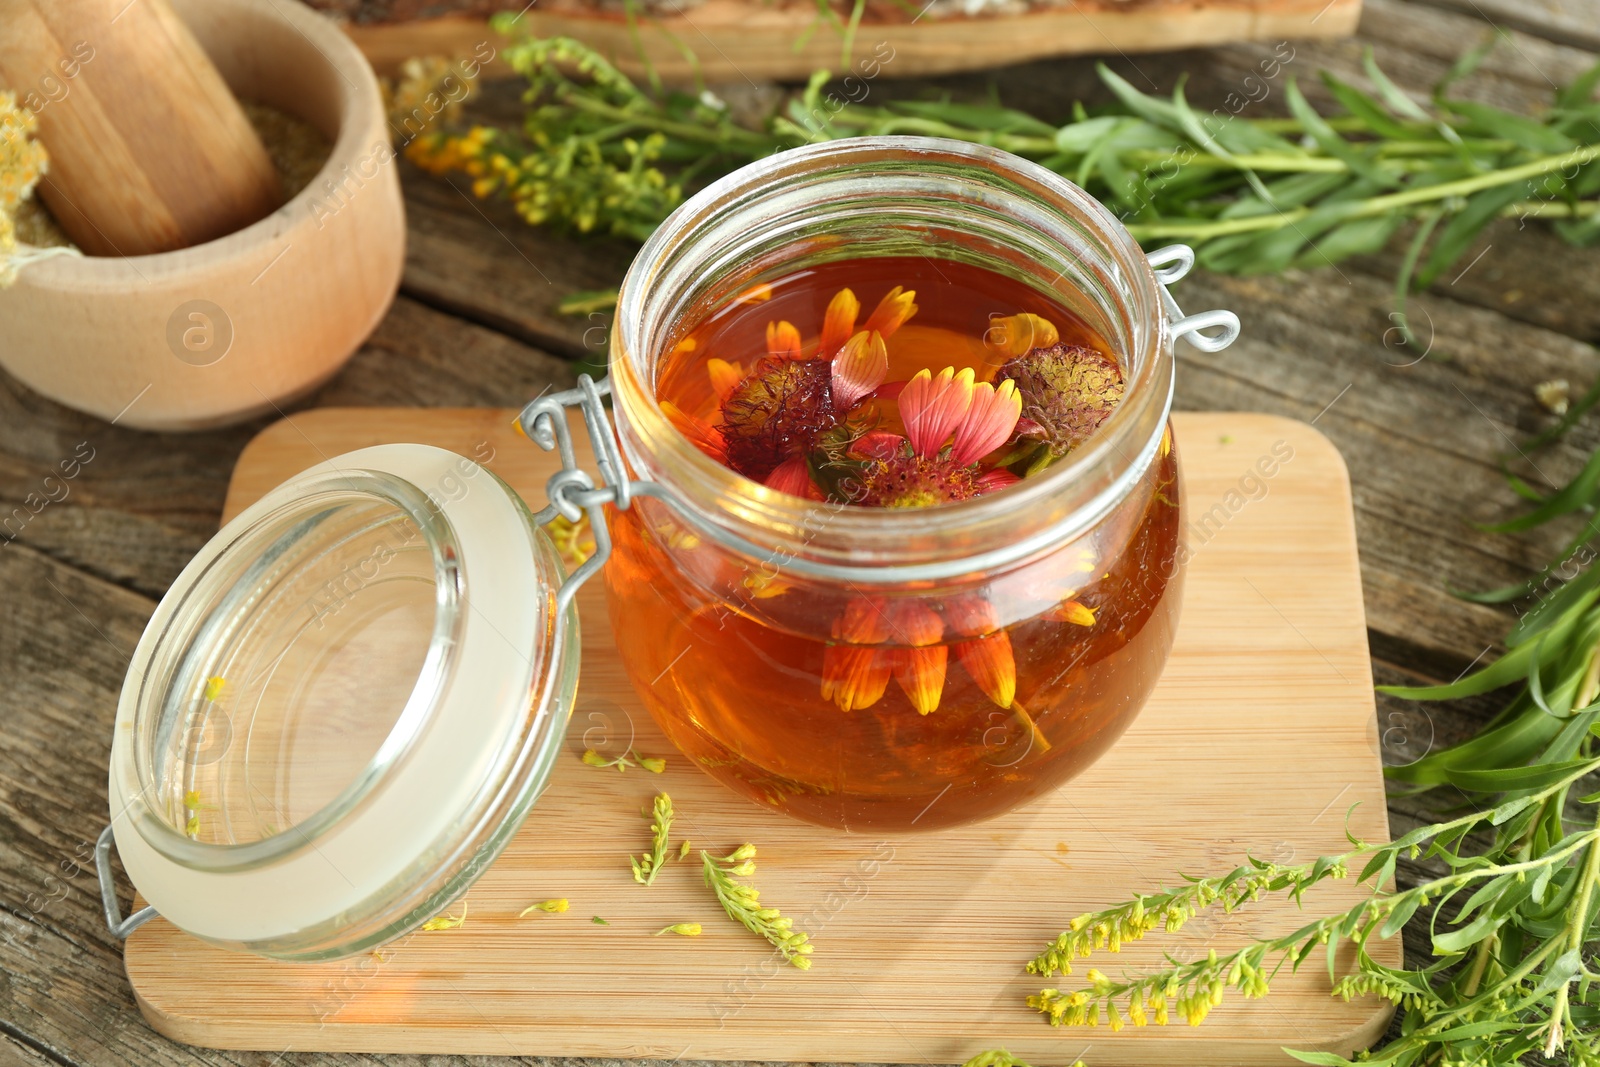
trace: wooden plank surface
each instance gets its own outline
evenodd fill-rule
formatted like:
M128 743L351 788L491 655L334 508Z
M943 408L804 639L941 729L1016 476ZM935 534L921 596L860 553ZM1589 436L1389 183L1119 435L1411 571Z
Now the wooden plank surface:
M847 62L842 55L842 40L833 23L821 22L813 3L761 3L750 0L705 0L688 10L674 3L662 14L646 14L631 28L621 12L558 1L553 5L531 5L522 12L527 28L539 36L572 36L592 46L632 74L644 73L647 63L666 81L804 80L814 69L871 70L871 76L920 77L1071 54L1156 52L1233 42L1338 37L1355 30L1362 0L1163 0L1153 3L1099 0L1040 6L1021 13L933 15L889 9L888 18L863 21ZM346 31L381 73L392 73L404 59L417 55L469 56L506 45L481 18L449 16L377 24L351 23ZM683 54L685 41L697 53L693 62ZM503 64L494 64L490 75L510 73Z
M82 1067L225 1065L232 1067L464 1067L493 1062L452 1056L221 1052L178 1045L154 1033L136 1011L121 965L122 947L106 934L92 873L78 860L106 820L104 767L115 699L132 645L160 592L216 527L234 459L262 424L190 436L140 434L59 408L0 375L0 517L37 506L47 489L58 497L0 540L0 878L0 1061ZM1271 411L1310 421L1336 443L1351 468L1370 644L1379 681L1449 680L1481 654L1492 657L1512 612L1467 606L1445 595L1446 585L1480 589L1532 574L1560 547L1568 529L1484 536L1465 520L1507 515L1514 504L1499 475L1498 455L1551 420L1530 392L1543 377L1565 376L1581 391L1600 371L1600 249L1571 249L1540 227L1494 226L1463 262L1476 264L1423 299L1439 337L1431 358L1411 368L1385 343L1387 292L1401 249L1278 279L1189 278L1178 293L1186 307L1226 301L1246 320L1240 348L1211 357L1186 349L1177 374L1181 408ZM625 245L570 241L528 228L503 206L471 203L461 193L406 170L411 249L402 299L365 349L310 405L387 403L429 406L509 403L570 382L573 362L596 352L594 323L554 316L555 293L617 284L632 250ZM1458 55L1513 19L1508 38L1460 92L1526 110L1545 104L1553 87L1597 58L1578 29L1600 26L1597 0L1440 0L1431 3L1368 0L1355 40L1302 44L1288 69L1314 95L1318 66L1359 81L1361 50L1369 45L1400 86L1419 98ZM930 81L876 81L872 100L930 92L980 100L993 88L1004 102L1064 121L1073 98L1098 98L1091 58L1036 63ZM1189 99L1198 107L1218 106L1275 46L1271 43L1105 59L1147 92L1168 89L1179 72L1190 72ZM1434 707L1379 698L1384 758L1401 763L1468 735L1493 711L1492 698ZM1599 421L1585 421L1563 445L1533 455L1537 485L1567 479L1600 441ZM43 480L85 440L97 450L64 497ZM493 87L475 112L505 120L518 108L514 86ZM1398 835L1429 814L1421 801L1389 800L1390 825ZM1414 922L1405 935L1414 960L1424 959L1428 937ZM1063 1045L1043 1065L1065 1064L1083 1045ZM1282 113L1276 85L1259 113ZM1427 868L1402 861L1401 885Z
M159 919L127 942L127 970L142 1009L157 1030L184 1042L228 1047L662 1057L692 1050L697 1058L949 1062L1001 1045L1028 1059L1048 1059L1064 1039L1023 1003L1040 983L1021 968L1075 914L1114 902L1131 887L1155 890L1175 872L1236 865L1247 853L1287 863L1343 849L1345 828L1370 841L1387 833L1348 481L1336 449L1312 427L1274 416L1181 414L1176 423L1193 557L1173 656L1147 709L1106 757L1065 789L1000 819L934 834L859 836L799 823L738 797L678 757L661 777L595 770L577 759L595 731L628 736L642 753L671 752L623 674L605 604L598 581L579 592L584 648L579 704L552 782L510 848L453 909L470 916L462 929L406 937L381 955L319 965L278 964L206 946ZM369 444L414 440L481 456L536 508L557 461L514 433L511 410L320 409L271 426L244 450L230 488L224 519L307 466ZM1101 1064L1287 1063L1281 1045L1348 1051L1380 1034L1392 1008L1383 1000L1347 1004L1331 998L1325 969L1275 979L1271 1002L1227 1004L1199 1031L1183 1026L1090 1034ZM678 833L720 853L754 840L763 899L784 908L816 941L815 967L802 974L776 962L770 948L720 915L693 862L669 868L648 891L633 883L623 853L646 828L638 813L658 788L674 795ZM1204 917L1173 938L1155 937L1097 962L1113 969L1159 962L1161 950L1201 955L1214 938L1284 933L1305 921L1293 902L1279 899ZM531 901L567 896L572 912L516 919ZM1246 504L1237 487L1265 458L1274 474ZM704 923L703 937L652 939L652 932L684 920ZM1361 891L1345 884L1317 893L1318 905L1346 908ZM1398 964L1397 941L1376 948ZM1219 832L1195 836L1196 821Z

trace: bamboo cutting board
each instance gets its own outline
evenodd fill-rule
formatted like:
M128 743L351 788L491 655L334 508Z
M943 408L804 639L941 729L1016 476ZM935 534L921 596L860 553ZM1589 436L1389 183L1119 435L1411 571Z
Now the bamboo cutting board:
M379 20L348 22L344 28L381 74L393 74L405 59L419 55L482 58L508 43L488 30L484 11L522 9L525 28L541 37L572 36L597 49L631 75L640 76L650 68L669 82L692 83L700 76L713 84L805 79L818 68L856 77L845 92L859 103L859 83L883 76L901 78L983 69L1063 55L1148 53L1249 41L1268 42L1347 36L1357 29L1362 0L1076 0L999 13L980 3L965 6L980 13L943 16L929 10L929 0L873 5L855 35L849 63L841 58L842 39L835 24L820 21L814 0L708 0L694 5L662 0L667 14L644 14L632 29L620 9L608 11L578 0L555 0L524 6L521 0L454 0L450 3L372 5ZM321 0L313 6L348 12L348 0ZM512 73L502 62L489 67L499 76ZM466 12L437 17L441 9Z
M1156 695L1128 733L1095 767L1053 795L990 823L922 835L854 836L792 821L735 796L670 751L621 674L598 580L580 594L584 651L579 703L552 783L509 848L463 899L469 917L460 929L409 935L377 955L318 965L278 963L209 947L157 919L128 939L125 966L142 1011L157 1030L180 1041L225 1048L951 1064L1000 1046L1037 1065L1249 1064L1287 1062L1281 1046L1349 1052L1377 1039L1392 1012L1387 1002L1333 1000L1325 967L1279 976L1264 1001L1230 999L1199 1028L1052 1030L1023 1000L1046 983L1077 989L1083 973L1041 984L1022 966L1076 914L1175 882L1178 872L1222 873L1250 854L1288 864L1345 848L1345 827L1368 841L1389 840L1347 472L1333 445L1308 425L1263 414L1175 414L1192 555L1177 643ZM227 518L294 473L350 449L394 441L422 441L480 457L537 507L554 461L512 431L510 410L322 409L294 416L264 431L243 452L227 498ZM668 866L649 889L632 882L626 855L649 847L645 809L658 789L671 793L679 814L674 836L723 853L748 840L759 846L757 885L816 942L815 967L802 973L779 963L764 943L723 917L692 862ZM1306 919L1287 903L1263 900L1228 916L1213 914L1091 962L1111 974L1158 965L1163 949L1185 957L1298 928ZM668 756L665 774L595 769L579 762L581 750L630 743L644 753ZM1312 892L1307 908L1341 910L1358 898L1355 886L1334 882ZM569 913L515 918L530 902L566 896ZM676 922L702 922L701 938L649 935ZM1390 940L1374 954L1397 966L1401 946Z

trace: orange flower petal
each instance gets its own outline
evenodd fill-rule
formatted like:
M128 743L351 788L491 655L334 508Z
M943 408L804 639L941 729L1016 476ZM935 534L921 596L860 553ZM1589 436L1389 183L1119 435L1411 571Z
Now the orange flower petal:
M761 572L746 574L742 581L742 585L754 599L767 599L782 595L792 589L793 585L775 574L770 576Z
M822 697L835 703L842 712L864 709L877 702L885 693L891 674L893 651L853 645L842 644L826 646L823 655Z
M738 298L738 303L749 304L760 303L768 301L773 297L773 291L771 285L766 283L758 283L745 290Z
M1011 436L1021 413L1022 400L1013 380L1007 379L997 388L987 382L973 386L971 400L965 417L955 431L951 460L960 465L968 465L1004 444Z
M882 604L865 597L857 597L848 602L839 618L835 620L832 629L834 638L856 644L877 644L888 640L890 635L890 619Z
M900 456L907 439L899 435L886 431L870 431L856 440L850 449L851 454L872 458L888 460Z
M721 435L706 421L686 413L669 401L660 401L661 409L673 426L703 452L722 463L727 463L726 447Z
M1086 627L1094 625L1096 618L1096 610L1076 600L1065 600L1045 614L1047 619Z
M1012 645L1008 634L1002 630L987 636L956 644L954 648L958 661L989 698L1001 708L1009 708L1015 700L1016 686L1016 671Z
M768 354L776 358L791 359L801 359L802 340L798 329L791 323L780 320L773 322L769 322L766 329L766 339Z
M938 708L945 680L948 655L946 646L934 645L930 647L895 650L893 654L893 676L915 709L922 715L927 715Z
M974 390L974 371L968 367L958 373L951 367L946 367L936 378L926 368L918 372L906 385L899 395L899 411L914 452L926 458L934 458L952 432L964 422L972 402Z
M888 355L882 336L875 332L861 331L850 337L833 358L831 366L831 387L834 410L839 413L847 412L882 383L888 371Z
M820 491L813 481L805 458L796 456L790 458L779 464L768 477L764 484L769 488L798 497L821 501L823 497Z
M817 355L821 358L830 358L856 333L855 324L860 308L859 301L849 288L839 290L831 300L826 312Z
M916 294L914 290L905 290L900 286L895 286L881 300L869 318L864 328L869 331L876 331L886 339L914 315L919 307L914 303Z
M725 361L714 357L707 360L706 367L711 386L719 401L726 401L727 398L746 376L741 363Z
M999 629L999 621L995 607L985 598L976 594L950 599L945 606L945 617L953 633L964 636L976 637L992 633Z
M930 646L939 642L944 633L944 623L939 614L920 600L903 599L889 602L887 613L893 642L920 647Z
M985 472L974 480L980 494L992 492L1009 487L1021 481L1020 477L1003 468L996 468Z
M1040 316L1030 313L1021 313L993 320L984 338L985 345L998 357L1006 359L1022 356L1036 348L1054 346L1059 340L1059 332L1055 325Z

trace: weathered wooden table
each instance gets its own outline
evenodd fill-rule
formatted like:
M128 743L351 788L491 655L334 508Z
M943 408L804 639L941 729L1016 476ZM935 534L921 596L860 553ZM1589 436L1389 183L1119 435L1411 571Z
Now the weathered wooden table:
M1244 338L1222 354L1181 353L1177 399L1182 408L1264 410L1312 421L1340 447L1352 472L1371 645L1380 682L1452 678L1496 649L1511 614L1454 600L1448 589L1497 586L1526 576L1558 551L1566 529L1515 537L1481 534L1470 523L1507 514L1513 502L1499 475L1498 458L1551 420L1532 395L1536 382L1565 376L1579 393L1600 373L1600 249L1573 250L1538 226L1495 225L1455 272L1412 306L1431 355L1421 360L1391 344L1388 296L1400 251L1274 278L1191 277L1178 294L1187 306L1236 308L1245 324ZM89 853L104 820L110 723L129 654L159 595L216 527L229 472L241 448L264 423L194 436L153 436L108 425L48 402L0 379L0 516L29 498L58 497L0 539L0 1065L362 1063L378 1058L213 1052L173 1045L141 1021L123 976L121 946L106 933ZM528 229L502 206L477 204L449 185L406 171L410 250L402 292L387 318L345 372L308 402L312 405L505 405L573 380L576 362L603 359L603 322L558 317L553 307L565 294L618 284L634 249L618 243L574 243ZM1509 35L1463 92L1532 112L1600 53L1598 0L1370 0L1358 40L1299 46L1287 70L1314 92L1319 66L1357 80L1364 46L1404 88L1422 90L1498 23ZM1272 43L1160 57L1110 57L1124 77L1168 90L1177 71L1191 70L1190 99L1210 106L1241 86ZM1098 92L1089 60L1043 63L940 83L955 94L980 94L995 82L1006 102L1063 120L1074 97ZM1381 698L1377 731L1388 759L1404 762L1470 733L1492 710L1492 702L1426 708ZM1563 443L1520 462L1536 480L1565 481L1600 442L1600 419L1589 419ZM1423 810L1397 801L1389 809L1395 834L1417 823ZM71 482L44 481L63 459L93 455ZM928 87L881 80L872 93L909 94ZM507 114L515 93L496 90L485 104ZM384 1064L415 1066L438 1057L386 1056ZM1260 113L1275 111L1282 85L1274 83Z

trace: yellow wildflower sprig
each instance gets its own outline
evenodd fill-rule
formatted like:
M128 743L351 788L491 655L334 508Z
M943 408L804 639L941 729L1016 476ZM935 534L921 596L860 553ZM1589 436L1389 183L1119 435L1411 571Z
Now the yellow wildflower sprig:
M642 756L634 749L617 757L609 759L591 749L585 749L580 760L587 765L599 768L615 768L621 772L633 765L656 774L663 773L666 768L666 762L664 758Z
M202 810L201 795L197 790L190 790L183 795L183 804L186 811L185 834L192 839L197 839L200 828L200 811Z
M778 909L760 905L758 891L752 886L737 879L754 874L756 848L748 842L727 856L718 858L701 849L704 882L713 890L728 916L771 943L790 964L802 970L810 969L813 949L807 933L794 931L792 920L781 915Z
M421 930L425 932L445 931L458 928L464 925L467 918L467 905L464 900L462 913L458 916L446 915L436 916L428 920L421 926Z
M669 933L690 937L698 937L702 932L702 926L698 923L679 923L666 926L651 936L660 936Z
M559 554L568 567L575 569L588 560L596 550L596 539L588 517L584 515L575 523L559 513L546 527Z
M646 886L653 884L656 876L666 859L671 825L674 814L670 796L664 793L656 795L653 805L651 828L652 840L651 852L636 857L630 856L630 863L635 881Z
M1286 892L1298 902L1306 890L1319 881L1347 876L1346 857L1335 857L1300 866L1286 867L1253 859L1223 877L1190 879L1190 884L1156 894L1141 894L1111 909L1080 915L1027 966L1027 972L1045 977L1071 973L1071 959L1088 957L1096 949L1118 952L1124 942L1140 940L1157 927L1174 934L1199 912L1219 902L1227 914L1245 902L1257 900L1263 892Z
M535 903L519 913L519 918L527 916L536 911L547 913L566 913L569 909L569 901L565 898L556 898Z
M1600 757L1551 766L1540 789L1528 788L1495 806L1447 822L1421 827L1384 846L1356 844L1350 853L1318 859L1309 873L1283 877L1280 887L1308 884L1361 855L1368 860L1358 880L1372 882L1371 895L1344 911L1317 919L1284 936L1256 941L1224 956L1210 950L1206 957L1117 982L1094 968L1087 972L1088 987L1073 991L1046 988L1026 1000L1055 1026L1165 1025L1171 1014L1197 1026L1232 988L1250 1000L1268 995L1270 978L1286 965L1296 971L1314 952L1325 956L1334 995L1347 999L1367 994L1384 996L1407 1010L1405 1033L1384 1048L1388 1063L1423 1062L1419 1057L1481 1039L1496 1044L1496 1054L1473 1062L1510 1064L1541 1041L1547 1053L1565 1047L1575 1063L1600 1062L1587 1036L1569 1024L1572 996L1587 1004L1587 982L1596 978L1583 963L1581 920L1570 918L1532 949L1502 959L1493 948L1501 925L1511 919L1490 906L1497 896L1522 886L1538 908L1559 910L1569 892L1578 898L1577 914L1585 916L1600 879L1600 816L1593 828L1543 842L1543 852L1515 851L1500 859L1461 857L1455 846L1470 830L1493 827L1531 842L1533 832L1515 828L1517 820L1562 797L1574 782L1600 769ZM1429 909L1435 964L1415 969L1394 969L1375 962L1366 949L1371 938L1391 938L1422 910ZM1417 858L1424 847L1447 862L1451 872L1399 892L1385 891L1399 857ZM1355 946L1355 969L1341 977L1335 971L1341 941ZM1532 1011L1543 1001L1550 1013L1509 1021L1508 1004ZM1324 1053L1295 1052L1296 1057L1319 1065L1350 1062ZM1078 924L1082 934L1108 913L1101 912Z
M19 227L25 203L31 200L36 185L48 171L49 159L45 147L34 138L38 120L30 108L19 103L15 93L0 91L0 290L13 285L24 267L41 260L60 255L82 256L80 249L64 242L56 245L46 232L60 230L42 212L35 215L31 224ZM46 241L46 246L37 246L24 239L24 234L36 241Z
M983 1051L966 1061L961 1067L1032 1067L1004 1049ZM1085 1067L1084 1061L1078 1058L1070 1067Z

